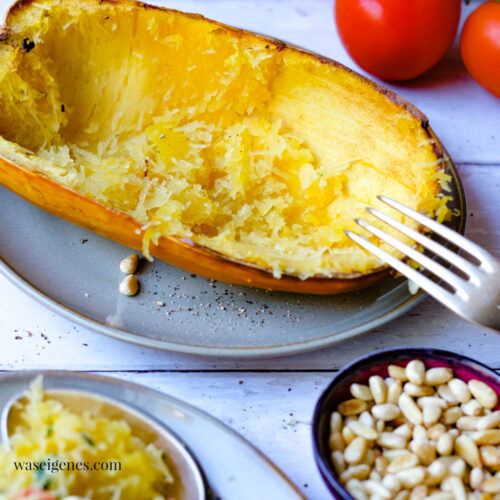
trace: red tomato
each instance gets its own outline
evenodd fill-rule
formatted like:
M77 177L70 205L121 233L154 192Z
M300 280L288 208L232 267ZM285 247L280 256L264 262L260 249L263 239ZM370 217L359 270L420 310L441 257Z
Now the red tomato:
M341 39L346 49L357 64L369 72L385 80L406 80L419 76L436 64L452 44L456 34L460 16L461 0L336 0L335 9L336 22Z
M500 2L492 0L490 0L477 8L468 18L464 26L461 37L461 51L464 62L468 70L475 80L486 89L498 97L500 97Z

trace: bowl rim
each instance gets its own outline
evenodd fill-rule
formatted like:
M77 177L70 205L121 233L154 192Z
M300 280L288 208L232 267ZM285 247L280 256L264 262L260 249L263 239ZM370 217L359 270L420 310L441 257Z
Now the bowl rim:
M319 397L314 409L311 428L313 447L313 455L321 476L334 497L343 500L355 500L333 474L320 449L321 439L319 425L320 418L324 410L325 402L340 379L348 373L365 366L367 362L379 360L381 365L385 362L388 355L393 355L395 362L400 361L396 356L403 355L413 358L430 358L446 360L472 365L500 383L500 374L496 373L493 369L481 362L464 355L450 351L436 348L412 346L407 347L399 346L374 351L357 358L338 371Z
M93 390L78 388L67 388L56 386L49 389L42 388L43 394L49 398L53 397L55 401L60 401L60 397L67 395L78 396L91 399L98 403L102 403L110 407L120 414L120 418L132 427L132 437L137 436L129 419L135 419L143 424L156 435L160 435L170 446L169 450L159 448L162 454L170 454L168 461L164 456L163 461L170 469L174 468L173 474L178 476L181 481L182 495L193 494L193 499L206 499L209 492L208 482L200 462L185 441L154 415L134 405L109 395L105 395ZM17 392L10 397L7 402L0 410L0 445L4 438L9 439L8 422L10 413L15 404L27 398L29 391L29 386L21 392ZM192 476L192 481L186 485L183 481L186 477L179 472L176 461L170 457L174 453L177 461L182 462ZM97 412L94 417L100 416L109 420L115 420L115 417L104 417ZM81 413L86 410L82 408ZM186 486L190 487L187 491ZM63 402L63 406L67 404Z

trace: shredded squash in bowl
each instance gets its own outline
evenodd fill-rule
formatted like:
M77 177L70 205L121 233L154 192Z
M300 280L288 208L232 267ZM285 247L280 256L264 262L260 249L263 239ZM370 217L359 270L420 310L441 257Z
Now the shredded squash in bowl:
M162 457L162 451L152 444L147 444L133 434L129 425L123 420L114 420L94 416L87 412L80 414L70 411L60 402L47 396L42 389L42 377L32 381L26 401L20 412L20 420L9 440L9 445L0 443L0 500L15 500L23 498L33 500L63 499L69 496L97 500L160 500L168 498L168 487L175 481ZM77 470L89 468L94 470Z

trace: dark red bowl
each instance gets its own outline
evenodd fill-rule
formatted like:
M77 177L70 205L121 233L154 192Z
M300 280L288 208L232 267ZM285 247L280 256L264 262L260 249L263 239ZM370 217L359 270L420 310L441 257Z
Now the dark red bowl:
M382 350L357 359L339 372L321 396L315 408L312 427L314 455L317 466L327 486L335 498L353 500L353 498L340 483L330 460L330 450L328 445L330 416L340 402L352 398L349 388L352 383L358 383L367 384L369 377L373 375L388 376L388 366L393 363L404 367L411 359L420 359L425 363L426 368L439 367L447 367L452 369L456 377L466 381L473 379L477 379L486 383L500 395L500 376L483 364L472 359L452 352L426 348L405 348Z

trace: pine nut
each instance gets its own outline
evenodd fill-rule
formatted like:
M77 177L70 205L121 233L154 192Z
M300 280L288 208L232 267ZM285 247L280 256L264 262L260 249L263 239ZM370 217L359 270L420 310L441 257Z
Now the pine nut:
M371 401L373 398L371 391L369 387L365 385L355 383L350 386L350 391L353 397L354 398L365 401Z
M453 377L453 373L452 369L443 367L438 367L434 368L428 369L425 375L425 384L427 385L434 386L444 384L450 381Z
M450 389L448 384L439 385L437 391L439 395L451 405L456 405L460 402L459 401L454 395Z
M367 500L368 496L361 481L356 479L352 479L347 482L346 487L347 491L352 495L355 500Z
M428 489L426 485L419 485L414 487L410 494L410 500L424 500L428 495Z
M376 495L381 498L385 499L389 499L393 496L389 489L384 486L383 484L373 480L369 480L364 482L365 489L372 494L372 499L374 495Z
M420 425L423 421L423 416L421 411L411 397L407 393L403 392L399 399L399 406L404 415L409 421L415 425Z
M484 479L483 472L481 468L480 467L476 467L471 470L469 478L469 483L472 489L477 491L480 487Z
M361 464L357 465L352 465L348 467L345 471L341 473L340 478L343 483L345 483L351 479L356 479L361 480L365 479L369 476L370 472L370 467L365 464Z
M438 491L433 493L426 498L429 500L454 500L454 496L450 493L448 492Z
M377 375L369 377L369 386L376 404L382 404L386 402L387 398L387 386L383 378Z
M475 399L471 399L468 403L463 404L462 403L460 407L464 414L470 416L480 416L482 415L484 410L481 404Z
M385 449L382 451L383 455L384 456L388 458L391 462L396 459L410 452L405 448L403 449Z
M403 390L409 395L415 397L432 396L435 392L433 388L428 386L422 385L417 385L411 382L408 382L404 384Z
M451 425L456 423L463 415L463 414L462 410L458 407L452 407L445 411L443 414L442 420L444 424ZM439 386L442 387L444 386Z
M343 421L342 417L338 412L334 411L331 415L330 420L330 432L341 431L343 425Z
M427 438L433 441L437 441L442 435L446 433L446 428L443 424L439 423L434 425L427 430Z
M500 429L489 429L481 431L475 432L473 438L475 443L481 445L496 445L500 444Z
M385 422L380 420L378 420L377 422L376 420L375 427L376 429L379 433L384 432L385 428Z
M368 496L365 493L364 489L362 490L351 486L351 489L348 489L348 491L355 500L368 500Z
M425 443L421 443L416 447L415 452L421 463L426 466L430 465L436 458L436 449L431 443L427 443L423 442Z
M352 416L347 416L344 420L344 426L348 426L350 422L357 421L358 421L358 415L350 415Z
M454 496L456 500L467 500L467 494L464 485L462 481L459 477L454 476L450 476L448 479L450 484L451 492Z
M337 431L330 433L329 440L329 447L331 451L338 451L343 452L345 448L345 443L343 437L341 433Z
M454 378L448 382L448 386L455 397L460 403L466 403L470 400L472 396L468 386L465 382L458 378Z
M397 365L389 365L388 370L389 375L394 379L399 380L402 382L407 381L408 379L405 368Z
M359 416L358 421L363 424L374 429L375 427L375 422L372 416L369 411L363 411Z
M353 478L347 481L346 486L347 491L357 500L368 500L368 496L366 495L364 487L361 481L357 479Z
M494 390L484 382L477 380L471 380L467 383L470 391L481 405L485 408L492 409L496 407L498 403L498 396Z
M121 272L128 275L134 274L137 269L139 260L139 256L136 254L131 254L123 259L120 263L119 267Z
M479 430L485 430L500 426L500 411L495 411L483 417L478 421L477 428Z
M401 489L401 484L399 480L394 474L387 474L383 477L382 482L391 492L396 493L400 491Z
M409 425L405 423L394 430L393 433L400 435L404 437L408 440L412 435L412 429Z
M425 366L423 362L419 360L412 360L407 364L406 369L406 373L408 380L414 384L419 385L423 385L425 380Z
M479 452L478 448L476 444L470 437L465 435L462 435L457 437L455 444L455 449L458 455L459 455L472 467L481 467L481 461L479 456Z
M383 455L382 455L375 457L375 469L379 474L384 475L388 466L390 462L389 458Z
M368 448L362 461L360 462L363 464L370 465L368 466L372 467L375 461L375 452L372 448Z
M414 467L400 471L395 475L400 481L403 487L410 489L414 487L423 482L426 476L426 470L423 466Z
M346 481L346 489L348 489L350 491L351 488L355 488L357 489L364 490L364 487L362 483L359 479L353 478L351 478Z
M486 497L491 497L488 495L483 494L476 492L470 492L468 496L468 500L486 500Z
M400 409L396 405L387 403L385 404L379 404L372 407L372 414L376 419L385 421L389 421L393 420L401 414Z
M390 385L388 389L387 400L388 403L396 405L398 404L399 397L403 391L403 387L401 381L397 380Z
M432 486L440 483L444 479L448 472L448 468L440 460L436 460L429 465L427 470L428 474L426 481L429 486Z
M339 476L346 468L346 466L343 454L341 451L333 451L331 454L331 460L335 470Z
M443 456L448 456L453 452L455 439L450 433L445 433L440 436L437 442L436 447L438 453Z
M422 397L418 398L417 403L419 407L423 408L428 405L434 405L444 410L448 408L448 404L446 401L439 397L435 396L424 396L426 397Z
M442 413L442 409L438 406L433 404L429 404L424 406L423 411L423 421L424 425L428 427L436 423L440 418Z
M466 416L462 416L464 417L460 417L456 423L457 428L461 430L470 431L472 431L477 430L477 426L480 419L480 417Z
M379 435L377 442L380 446L384 448L395 449L402 449L406 447L406 440L403 436L388 432L384 432Z
M426 442L427 440L427 432L425 428L421 425L416 425L413 430L413 439L416 441L422 442Z
M450 480L450 476L448 476L442 481L441 486L442 491L449 492L451 492L451 484L449 480Z
M414 453L407 452L403 455L402 455L391 462L387 468L387 472L391 474L395 474L400 471L406 469L417 466L419 463L419 459Z
M467 469L466 463L463 459L459 458L452 463L449 468L450 473L458 477L462 477L464 476Z
M338 405L337 410L341 415L345 416L349 416L356 415L361 413L367 409L367 402L357 399L351 399L342 402Z
M353 441L356 436L352 430L349 427L345 426L342 430L341 434L346 445L348 445Z
M359 464L362 460L366 452L367 448L367 442L364 438L357 436L359 437L354 438L350 444L346 448L344 452L344 458L347 463L352 464Z
M394 499L395 500L409 500L410 493L408 491L404 490L398 493Z
M479 450L482 462L485 466L490 467L494 469L500 469L500 451L495 447L490 445L488 446L481 446Z
M377 439L379 434L374 428L366 426L358 421L351 421L348 425L355 434L368 440L373 440Z
M488 479L482 483L482 490L487 493L500 493L500 478L499 476L495 476L493 477Z
M132 274L127 276L120 282L119 287L119 291L122 295L129 296L133 296L137 294L139 287L138 282L135 276Z
M439 457L436 461L439 462L444 465L447 469L448 471L455 461L462 459L457 455L453 455L451 456L443 456Z

